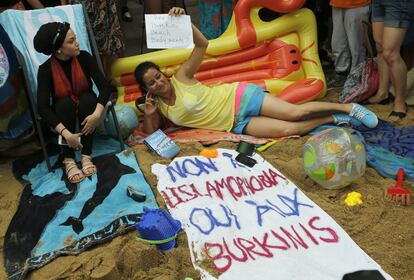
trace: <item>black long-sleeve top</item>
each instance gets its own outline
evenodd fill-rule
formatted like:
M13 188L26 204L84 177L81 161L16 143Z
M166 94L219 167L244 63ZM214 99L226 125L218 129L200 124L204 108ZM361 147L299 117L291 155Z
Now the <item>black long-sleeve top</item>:
M61 121L57 117L54 111L55 95L50 59L49 59L41 65L38 70L37 81L38 81L37 98L37 105L40 116L54 129ZM93 93L92 88L93 85L92 80L94 81L99 91L98 102L104 106L106 105L110 95L110 88L109 84L100 70L94 57L85 51L81 51L77 58L82 69L88 81L89 87L89 91ZM71 83L71 65L72 59L65 61L57 59L68 79Z

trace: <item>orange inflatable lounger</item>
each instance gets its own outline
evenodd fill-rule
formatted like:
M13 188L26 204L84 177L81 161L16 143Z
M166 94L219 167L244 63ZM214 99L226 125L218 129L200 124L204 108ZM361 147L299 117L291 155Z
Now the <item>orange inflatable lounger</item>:
M300 9L305 1L301 0L240 0L235 7L231 21L226 31L219 37L210 41L207 51L199 70L196 74L196 78L206 84L212 84L228 82L247 81L261 86L272 94L292 103L302 103L325 96L326 90L326 84L324 75L318 55L317 45L316 22L314 15L309 9ZM167 76L171 76L190 55L192 49L167 49L150 53L129 57L121 58L115 61L112 68L113 77L117 84L120 98L117 102L129 104L134 107L134 101L142 95L135 81L134 72L137 65L145 61L151 61L158 64ZM283 15L267 23L259 17L259 12L264 7Z

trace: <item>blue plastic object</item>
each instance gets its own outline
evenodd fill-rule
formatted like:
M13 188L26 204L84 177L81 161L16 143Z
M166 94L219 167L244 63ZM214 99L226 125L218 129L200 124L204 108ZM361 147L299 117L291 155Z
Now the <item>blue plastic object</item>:
M138 240L145 241L152 244L155 244L158 249L164 251L170 250L175 247L176 241L176 237L178 233L181 228L181 222L172 218L168 211L164 209L150 209L144 206L144 213L139 221L135 225L141 237L136 239Z

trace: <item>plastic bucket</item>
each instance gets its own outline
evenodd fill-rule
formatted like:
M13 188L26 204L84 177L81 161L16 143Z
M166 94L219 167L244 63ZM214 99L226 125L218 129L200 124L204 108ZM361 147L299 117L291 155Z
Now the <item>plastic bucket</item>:
M176 238L178 233L181 228L181 224L180 221L176 220L171 216L167 210L163 209L151 209L144 207L144 213L140 221L135 224L135 228L136 227L141 237L137 237L136 239L142 241L147 242L151 244L155 244L158 249L163 251L167 251L175 247L176 242Z

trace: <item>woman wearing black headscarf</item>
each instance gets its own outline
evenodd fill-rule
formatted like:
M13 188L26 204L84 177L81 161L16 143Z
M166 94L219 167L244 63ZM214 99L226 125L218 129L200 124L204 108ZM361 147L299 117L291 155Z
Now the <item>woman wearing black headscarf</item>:
M110 94L110 88L95 60L88 52L80 50L75 34L68 23L52 22L41 26L34 38L34 46L37 51L51 57L38 68L38 80L37 101L39 113L46 122L65 138L68 145L63 147L64 162L68 179L71 183L77 183L96 172L96 167L92 162L91 158L93 135L95 128ZM81 160L82 170L79 169L74 159L74 150L82 149L82 159ZM92 92L92 79L99 90L99 98ZM75 133L77 119L79 120L81 132Z

